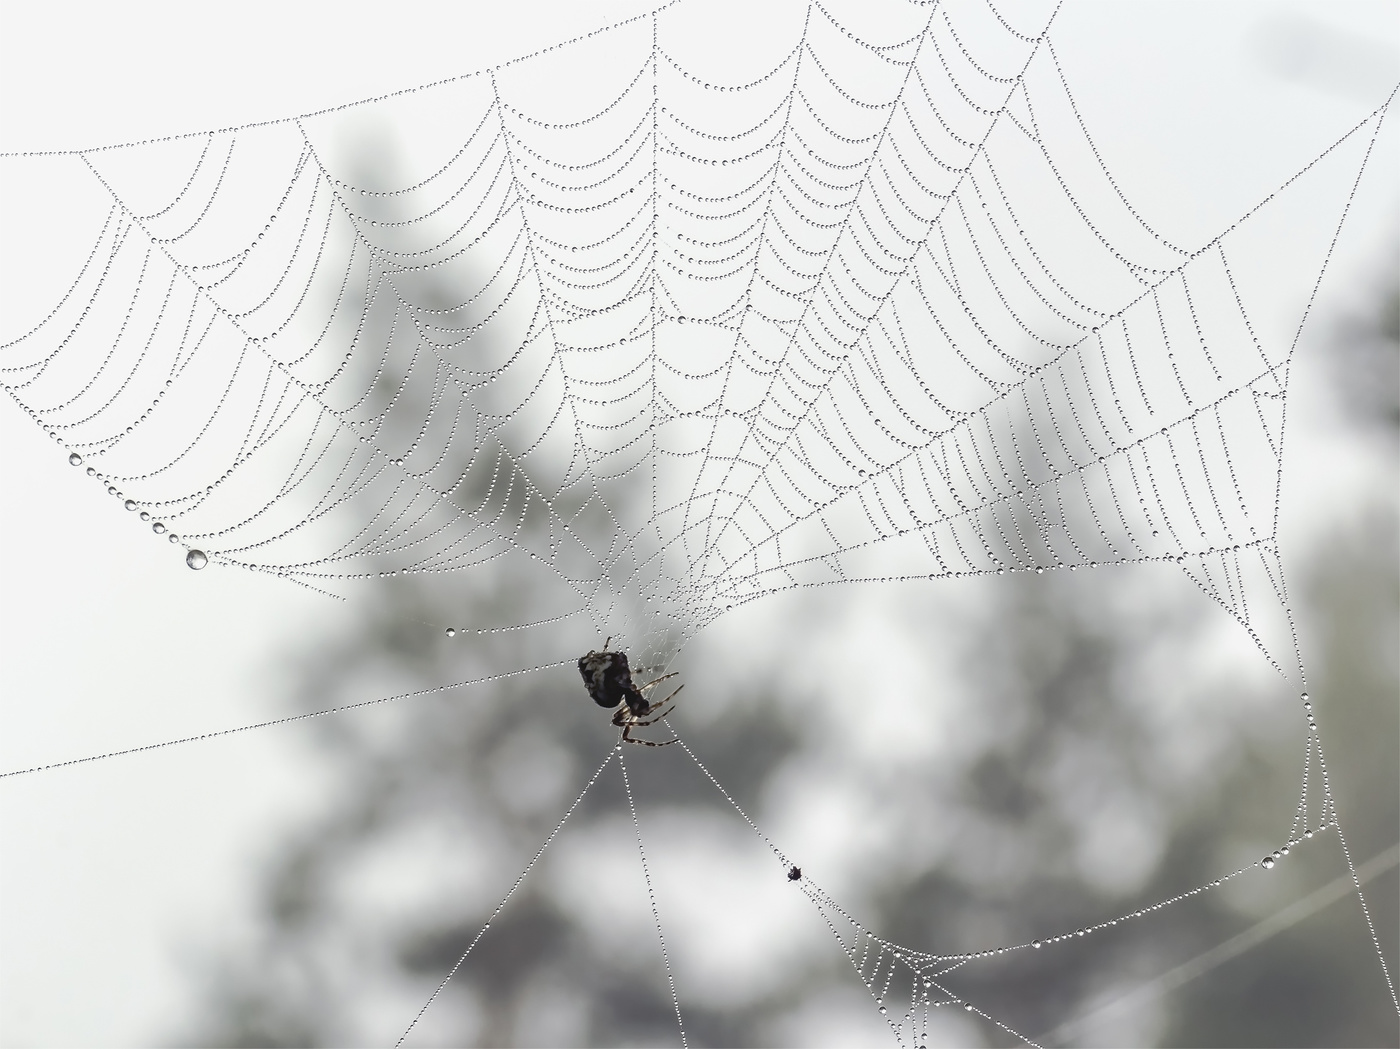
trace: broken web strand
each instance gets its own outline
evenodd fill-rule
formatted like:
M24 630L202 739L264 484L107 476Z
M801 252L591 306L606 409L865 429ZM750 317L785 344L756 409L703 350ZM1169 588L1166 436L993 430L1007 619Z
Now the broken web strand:
M396 1041L395 1049L401 1046L415 1027L458 971L490 928L492 923L501 912L541 858L545 851L562 829L567 821L599 778L610 762L620 757L615 750L611 750L589 779L554 828L549 834L487 919L483 926Z
M1157 914L1173 905L1204 894L1250 872L1271 870L1294 849L1328 829L1339 829L1334 820L1291 836L1277 850L1257 861L1178 894L1091 925L1027 942L949 955L918 950L877 936L818 886L804 870L798 885L810 899L902 1046L906 1035L921 1045L929 1009L949 1004L961 1005L1030 1045L1037 1044L997 1017L967 1002L938 983L938 979L971 963L1079 939ZM724 788L683 738L676 739L691 761L774 856L785 877L794 864ZM928 992L935 989L946 995L946 1001L933 1001ZM896 1006L890 988L898 988L901 998ZM1354 867L1350 867L1352 880L1359 886L1359 878ZM922 1015L922 1028L915 1030L915 1020ZM905 982L910 986L907 997L902 995Z
M630 812L636 836L639 858L645 882L650 907L661 953L679 1033L683 1049L688 1045L673 972L663 930L649 866L647 860L636 805L624 756L624 744L618 742L614 751L621 769Z

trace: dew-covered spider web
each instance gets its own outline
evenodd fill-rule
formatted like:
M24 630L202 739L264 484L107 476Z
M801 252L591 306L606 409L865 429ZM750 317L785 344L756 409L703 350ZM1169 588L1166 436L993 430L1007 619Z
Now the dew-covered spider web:
M6 160L84 171L106 211L32 326L5 333L0 371L8 395L82 470L193 569L252 572L339 598L399 583L433 595L436 619L418 625L461 642L516 633L553 656L428 688L437 693L562 667L606 640L658 669L724 614L787 591L1171 563L1227 614L1294 693L1309 730L1295 817L1271 856L1096 924L970 953L880 937L750 823L818 912L900 1044L924 1045L933 1012L960 1009L1027 1042L1014 1017L961 1000L948 975L985 958L1041 950L1161 911L1340 831L1305 678L1278 539L1288 387L1300 334L1386 114L1385 104L1227 225L1194 239L1150 223L1101 155L1055 46L1056 6L957 2L795 5L785 31L717 54L698 6L675 4L491 69L324 113L162 140ZM1307 292L1284 320L1259 305L1284 264ZM474 589L504 579L530 596L528 616L473 601ZM686 743L663 753L704 773L727 808L744 811ZM594 775L626 776L633 754L617 749ZM664 969L682 1041L686 990ZM649 893L652 879L640 822L636 836ZM665 954L665 912L650 904Z

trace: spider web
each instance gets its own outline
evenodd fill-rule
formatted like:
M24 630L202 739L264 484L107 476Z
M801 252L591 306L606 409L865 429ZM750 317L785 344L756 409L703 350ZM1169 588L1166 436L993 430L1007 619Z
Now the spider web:
M1242 627L1270 665L1292 684L1314 729L1277 541L1289 369L1311 297L1283 327L1260 320L1270 257L1294 259L1315 290L1386 110L1383 106L1216 236L1187 244L1149 224L1103 162L1052 44L1053 6L1011 16L980 0L860 11L812 2L761 62L725 69L690 43L699 14L676 4L490 70L341 109L271 123L41 158L83 168L107 197L107 212L72 280L38 323L2 344L5 391L82 469L191 564L263 573L334 596L399 579L438 593L439 628L454 636L542 632L561 659L481 676L480 681L566 664L604 636L658 668L725 612L784 591L871 581L956 578L1153 562L1173 563ZM975 956L939 956L879 939L807 878L801 882L900 1040L921 1041L930 1009L962 1004L940 979ZM1317 738L1310 735L1299 807L1284 850L1337 823ZM484 619L462 604L474 581L509 576L531 592L531 619ZM347 124L368 114L397 131L401 168L343 153ZM1326 177L1344 186L1330 215L1298 210L1298 184Z

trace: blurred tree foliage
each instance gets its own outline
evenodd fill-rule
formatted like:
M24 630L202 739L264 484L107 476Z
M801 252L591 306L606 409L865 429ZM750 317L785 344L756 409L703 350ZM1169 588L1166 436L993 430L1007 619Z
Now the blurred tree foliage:
M884 936L921 948L956 952L1058 934L1144 907L1250 862L1285 839L1297 796L1304 736L1296 698L1280 685L1209 664L1222 627L1194 591L1162 598L1164 574L1103 571L989 579L979 605L915 598L888 648L917 653L934 624L960 622L961 699L941 708L938 758L905 745L890 759L848 744L870 719L901 735L899 706L927 699L880 694L881 660L869 657L874 694L810 693L782 669L781 651L821 668L843 651L820 643L821 623L792 622L759 673L724 674L734 657L703 635L686 658L709 671L687 689L675 723L721 784L766 829L784 821L782 797L834 786L866 798L885 837L848 850L844 902ZM213 949L205 969L203 1020L180 1041L229 1046L381 1044L394 1039L467 947L609 749L614 732L568 665L316 722L331 805L282 844L262 878L260 925L253 942ZM1054 1044L1275 1045L1395 1045L1397 1022L1353 892L1174 990L1112 1004L1345 873L1335 834L1322 834L1270 872L1252 871L1223 888L1090 937L957 970L948 985L1027 1034ZM435 1003L415 1036L439 1044L670 1044L676 1025L654 933L623 913L647 907L623 782L610 766ZM1340 813L1358 864L1393 845L1399 825L1396 510L1389 494L1313 556L1301 602L1318 649L1308 653ZM372 596L358 634L297 657L298 708L314 709L578 656L542 648L541 631L500 632L448 641L424 622L526 623L537 601L527 581L490 565L462 580L464 606L448 610L404 579ZM680 996L692 1044L752 1045L822 1036L800 1018L818 1002L875 1011L845 959L832 947L795 953L767 941L762 992ZM645 827L737 818L677 747L626 755ZM1394 865L1366 886L1375 925L1394 973L1398 887ZM1394 370L1396 308L1392 293L1377 326L1349 341ZM956 1015L934 1033L955 1044L1015 1044L1005 1033ZM1372 417L1395 430L1400 411L1364 383ZM545 871L566 841L587 863ZM563 880L559 869L597 873L592 883ZM398 403L402 420L427 409Z

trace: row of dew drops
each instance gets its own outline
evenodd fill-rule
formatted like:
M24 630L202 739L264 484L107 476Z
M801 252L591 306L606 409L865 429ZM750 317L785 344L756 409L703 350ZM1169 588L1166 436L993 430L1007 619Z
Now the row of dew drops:
M159 520L154 520L149 512L141 510L138 517L144 522L150 522L152 530L156 535L166 535L171 544L181 544L181 538L175 532L170 532L166 524ZM210 562L206 552L196 548L188 548L185 560L188 567L193 570L203 569ZM125 510L134 512L138 510L139 504L136 500L124 497L120 490L114 485L108 484L107 490L108 494L122 500ZM81 455L76 452L71 452L68 457L69 464L75 467L80 466L84 463ZM87 475L101 482L108 480L92 466L88 466L86 470Z

